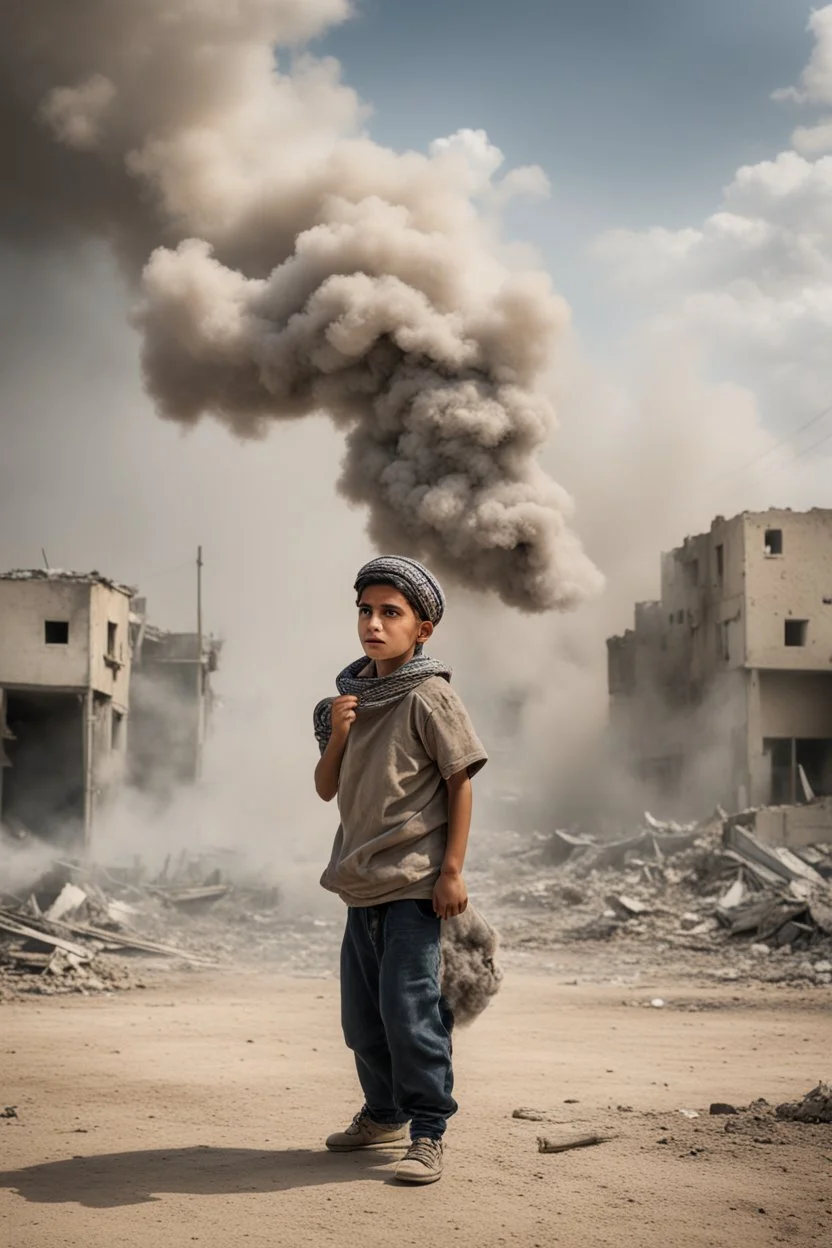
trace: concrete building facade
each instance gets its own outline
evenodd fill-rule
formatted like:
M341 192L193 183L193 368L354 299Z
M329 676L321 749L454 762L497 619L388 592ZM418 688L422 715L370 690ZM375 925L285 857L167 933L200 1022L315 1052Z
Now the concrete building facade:
M832 511L816 509L803 513L776 510L715 519L708 533L688 538L682 546L661 557L661 599L636 605L634 628L607 642L611 731L625 762L650 790L681 807L699 811L716 800L728 808L803 800L807 792L832 795Z
M9 826L17 824L39 837L64 845L89 839L96 808L122 777L125 769L131 662L130 605L133 590L93 573L85 575L55 571L25 571L0 574L0 821Z

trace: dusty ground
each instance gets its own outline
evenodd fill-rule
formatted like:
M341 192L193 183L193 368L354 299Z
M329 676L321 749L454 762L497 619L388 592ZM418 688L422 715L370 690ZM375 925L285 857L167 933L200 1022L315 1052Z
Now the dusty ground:
M367 1245L565 1245L569 1248L725 1245L828 1244L832 1222L832 1127L709 1117L709 1103L792 1100L829 1073L831 1024L829 990L682 981L654 972L627 986L571 981L561 963L549 974L514 970L489 1014L457 1039L458 1091L463 1107L450 1132L446 1176L436 1187L410 1190L389 1183L393 1155L331 1156L320 1150L322 1136L346 1122L359 1103L350 1061L340 1042L335 980L279 977L265 972L172 974L133 994L24 1000L0 1011L0 1106L16 1106L18 1117L0 1120L0 1225L8 1248L146 1248L150 1245ZM536 1150L536 1134L570 1129L617 1131L615 1141L582 1151L542 1157ZM548 1110L554 1122L542 1125L511 1118L518 1105ZM680 1108L704 1111L698 1120L679 1115ZM588 959L607 954L581 950L584 971ZM647 1004L658 995L667 1003L660 1010Z

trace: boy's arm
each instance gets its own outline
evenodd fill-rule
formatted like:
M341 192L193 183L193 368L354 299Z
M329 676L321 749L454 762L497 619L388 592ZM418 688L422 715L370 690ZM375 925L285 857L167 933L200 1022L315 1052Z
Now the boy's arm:
M433 901L435 911L440 918L447 919L463 913L468 903L467 891L462 875L471 824L473 793L470 777L467 769L450 777L447 782L449 810L446 848L440 873L434 892Z
M346 695L333 700L331 708L331 732L329 741L315 769L314 778L316 791L323 801L329 802L337 795L341 764L352 724L355 720L358 700L355 696Z

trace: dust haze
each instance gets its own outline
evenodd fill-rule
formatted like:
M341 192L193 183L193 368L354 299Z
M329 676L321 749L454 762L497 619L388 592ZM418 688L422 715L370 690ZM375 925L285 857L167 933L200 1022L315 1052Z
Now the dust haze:
M0 509L0 564L37 565L44 546L53 566L97 569L139 586L160 627L194 626L194 549L206 548L206 625L228 639L218 686L223 702L207 752L205 783L160 814L129 798L101 832L112 851L229 844L311 897L332 834L331 812L313 800L311 708L356 650L350 588L354 571L379 545L423 556L448 578L450 610L433 647L458 667L457 681L495 755L481 788L482 819L504 819L503 791L520 792L524 818L543 827L580 814L591 819L631 797L627 779L597 745L605 708L605 636L628 625L634 600L657 592L659 553L722 512L809 501L765 453L774 445L747 390L707 380L684 338L637 341L627 366L600 371L569 326L568 307L500 236L498 210L515 194L543 191L539 170L500 172L501 155L476 131L436 142L428 154L393 153L366 137L364 108L332 63L302 52L303 41L349 15L343 0L243 0L239 3L84 0L27 5L20 0L0 13L0 318ZM725 472L761 455L749 472Z

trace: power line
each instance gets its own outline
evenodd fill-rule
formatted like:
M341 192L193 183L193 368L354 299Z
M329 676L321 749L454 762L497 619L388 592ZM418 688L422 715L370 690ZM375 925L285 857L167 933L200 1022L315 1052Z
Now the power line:
M832 412L832 404L830 404L794 430L766 449L755 456L744 464L728 470L713 477L709 483L720 481L743 473L771 454L789 443L801 433L813 426ZM801 455L820 445L832 436L832 431L812 446L796 454L793 458L797 458ZM792 461L787 459L787 463Z
M795 453L791 459L785 461L786 465L810 453L825 443L832 439L832 431L830 431L821 438L807 447Z

